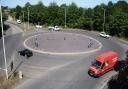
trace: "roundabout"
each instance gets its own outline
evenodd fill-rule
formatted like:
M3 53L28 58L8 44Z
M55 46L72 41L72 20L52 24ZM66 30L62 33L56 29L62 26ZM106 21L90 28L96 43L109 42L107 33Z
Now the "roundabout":
M35 33L35 30L29 33L25 33L21 40L17 49L18 50L24 49L26 48L30 50L32 50L34 55L28 59L24 57L22 57L17 54L14 55L15 63L16 64L22 63L18 69L19 70L21 70L24 75L25 80L18 85L13 88L16 89L38 89L36 88L43 89L103 89L100 87L103 87L108 79L112 76L113 72L113 71L110 72L98 79L95 79L89 76L87 72L88 72L88 67L93 60L94 60L95 56L100 54L106 51L111 50L115 51L119 53L119 58L122 58L122 56L124 52L123 47L118 44L117 40L112 39L114 38L106 39L102 38L98 36L97 35L96 33L78 30L79 31L71 30L66 30L63 32L52 32L46 31L42 29L44 31L39 31ZM38 46L34 44L38 42ZM12 40L10 40L14 43L17 43ZM89 44L91 44L90 48Z
M95 52L101 49L102 48L102 44L97 40L89 36L88 36L81 34L72 33L60 32L47 32L40 34L36 34L25 39L25 41L23 43L24 46L30 50L34 51L35 52L47 54L57 55L61 55L76 54L82 54Z

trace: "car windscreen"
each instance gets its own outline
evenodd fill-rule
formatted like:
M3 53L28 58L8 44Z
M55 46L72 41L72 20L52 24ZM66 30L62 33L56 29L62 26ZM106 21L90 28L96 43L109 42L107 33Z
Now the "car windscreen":
M91 64L97 68L101 68L101 65L102 63L96 60Z

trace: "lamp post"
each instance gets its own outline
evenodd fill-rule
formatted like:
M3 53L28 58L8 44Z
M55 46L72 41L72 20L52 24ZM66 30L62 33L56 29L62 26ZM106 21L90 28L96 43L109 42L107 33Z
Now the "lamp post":
M23 14L23 28L25 32L25 28L24 17L24 11L22 12Z
M66 12L66 6L65 8L65 29L67 27L66 24L66 17L67 13Z
M3 48L4 56L5 66L6 78L7 79L8 79L8 75L7 64L6 52L5 47L4 35L3 26L2 13L2 7L0 3L0 7L1 19L1 24L2 34L2 38Z
M104 9L104 17L103 28L103 33L105 29L105 15L106 9Z
M16 18L15 20L16 16L16 12L13 12L13 16L14 14L13 19L15 22Z
M29 29L29 8L30 6L27 7L28 13L28 31Z

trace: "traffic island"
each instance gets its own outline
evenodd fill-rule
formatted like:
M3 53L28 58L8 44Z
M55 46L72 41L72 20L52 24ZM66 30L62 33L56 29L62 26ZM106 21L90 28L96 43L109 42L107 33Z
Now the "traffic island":
M24 42L24 46L30 50L40 53L49 54L58 55L75 54L80 54L91 53L97 51L101 49L102 45L100 42L93 38L82 34L69 33L63 32L47 32L40 34L36 34L33 36L28 37Z

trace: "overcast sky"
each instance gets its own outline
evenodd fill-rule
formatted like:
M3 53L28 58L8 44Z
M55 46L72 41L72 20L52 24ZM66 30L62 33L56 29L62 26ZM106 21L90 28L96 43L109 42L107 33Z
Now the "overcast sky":
M50 2L55 2L59 5L64 4L62 3L66 3L68 5L72 3L73 2L74 2L78 5L76 6L83 7L87 7L85 8L91 7L95 7L95 6L100 4L103 3L107 4L109 1L113 1L111 2L115 3L120 0L1 0L1 4L4 6L7 6L13 8L11 7L16 7L18 5L23 6L26 4L24 3L30 2L30 4L36 4L40 1L42 1L44 5L48 6ZM127 1L128 1L128 0L125 0Z

